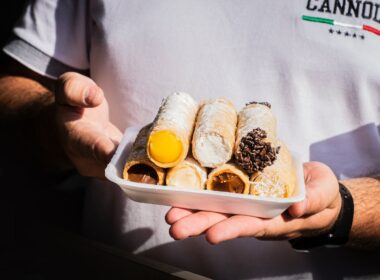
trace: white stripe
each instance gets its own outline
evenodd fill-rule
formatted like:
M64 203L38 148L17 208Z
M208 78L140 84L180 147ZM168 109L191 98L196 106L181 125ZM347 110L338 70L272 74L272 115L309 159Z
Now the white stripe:
M3 52L7 54L9 56L25 66L35 72L43 76L45 76L52 79L57 80L57 77L51 75L39 69L33 65L26 61L21 58L15 54L14 54L8 50L4 47L3 50Z
M360 25L356 25L345 23L334 21L334 25L345 27L357 29L362 29L362 26Z

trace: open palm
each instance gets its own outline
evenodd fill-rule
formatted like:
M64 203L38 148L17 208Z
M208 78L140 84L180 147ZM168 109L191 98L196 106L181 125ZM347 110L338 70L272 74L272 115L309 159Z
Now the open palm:
M327 230L331 228L336 220L340 210L341 202L337 180L330 168L323 164L318 162L310 162L304 164L304 173L306 189L306 197L304 201L294 204L283 214L271 219L266 219L241 215L230 215L219 213L204 211L197 211L188 209L174 208L170 209L166 216L166 221L171 225L170 232L171 236L175 239L183 239L194 236L205 234L208 241L213 244L240 237L254 237L266 240L279 240L296 238L300 236L314 235Z
M77 73L66 73L59 78L56 94L56 117L58 130L62 144L65 150L67 155L81 175L103 178L106 165L116 148L121 138L122 134L109 120L108 104L101 89L90 79Z

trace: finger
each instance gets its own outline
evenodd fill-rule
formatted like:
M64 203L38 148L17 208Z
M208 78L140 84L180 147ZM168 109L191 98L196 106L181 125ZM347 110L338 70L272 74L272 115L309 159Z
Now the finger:
M71 154L72 156L70 157L74 165L77 169L81 175L86 176L94 177L103 178L105 177L104 172L105 168L109 161L109 159L116 149L116 144L108 138L104 136L100 136L96 141L93 146L85 144L85 141L76 144L75 151Z
M108 156L106 153L106 162L108 163L111 159L119 144L121 140L123 135L121 131L115 126L113 124L109 123L105 131L106 134L108 138L112 141L114 145L114 149L109 152L108 151Z
M74 165L77 169L80 175L90 177L95 177L101 179L105 179L105 169L106 165L96 161L89 159L84 159L78 160L77 158L72 160Z
M178 240L187 238L187 237L199 235L206 231L208 228L221 221L228 218L228 215L219 213L202 211L200 211L193 214L187 216L181 219L174 223L170 229L170 234L173 238Z
M305 215L305 214L307 207L307 203L305 202L306 198L305 199L305 200L294 204L290 206L287 210L287 214L288 213L290 217L295 218L299 218Z
M319 212L327 208L332 208L337 205L339 196L337 179L329 167L321 163L315 162L304 163L304 173L306 188L306 196L304 201L292 205L288 210L289 215L296 218L305 215L311 215Z
M316 162L311 162L306 165L306 169L308 176L306 177L307 195L305 202L305 214L309 215L317 213L327 208L331 209L336 207L340 202L339 187L338 182L335 175L329 167L324 164Z
M173 207L167 213L165 217L166 222L171 225L173 224L184 217L185 217L192 214L196 212L195 210L185 209L181 208Z
M287 210L287 214L288 213L290 217L297 218L301 217L305 214L306 208L306 203L307 189L306 191L305 200L302 201L294 204L290 206ZM311 167L309 163L305 163L303 164L304 182L306 182L310 180L310 175L309 175Z
M99 128L87 123L80 122L70 127L68 133L71 134L71 140L68 144L68 153L72 155L76 155L84 158L93 159L103 164L107 164L111 156L112 156L118 145L118 142L112 139Z
M96 85L94 81L87 77L78 73L72 72L67 72L59 77L57 81L56 94L56 100L57 104L63 105L67 105L75 107L95 107L101 104L104 96L102 90Z
M218 223L207 230L206 237L207 241L213 244L217 244L221 242L241 237L255 237L261 239L274 239L279 240L288 239L295 236L302 224L302 220L288 219L283 215L278 216L272 219L264 219L253 217L240 215L236 215Z
M93 144L93 154L95 158L99 161L104 164L108 164L108 163L112 156L115 152L117 148L118 144L108 137L109 136L104 135L100 135L102 136L98 136L98 137Z

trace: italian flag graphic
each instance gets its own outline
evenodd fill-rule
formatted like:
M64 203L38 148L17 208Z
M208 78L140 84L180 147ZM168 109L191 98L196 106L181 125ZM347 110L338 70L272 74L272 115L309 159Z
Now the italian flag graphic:
M332 19L316 17L307 16L303 15L302 18L303 20L313 22L331 25L339 26L353 29L357 29L367 31L375 34L379 36L380 36L380 30L368 25L362 24L364 25L359 25L342 22L337 21Z

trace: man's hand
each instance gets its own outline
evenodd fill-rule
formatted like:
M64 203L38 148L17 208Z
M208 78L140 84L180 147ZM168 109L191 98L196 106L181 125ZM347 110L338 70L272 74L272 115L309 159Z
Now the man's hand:
M335 176L329 167L321 163L315 162L304 163L304 173L306 189L306 197L304 201L293 205L285 212L281 215L271 219L265 219L240 215L229 215L218 213L203 211L197 211L178 208L174 208L170 209L166 216L166 221L171 225L170 232L171 236L175 239L183 239L194 236L205 234L208 241L212 244L217 244L224 241L240 237L254 237L265 240L278 240L291 239L303 236L308 236L315 235L328 230L334 225L340 211L341 205L338 182Z
M111 157L120 141L122 134L109 120L108 104L101 89L89 78L77 73L68 72L64 74L58 79L57 84L55 100L56 108L56 118L60 140L67 155L81 175L104 178L104 170Z

